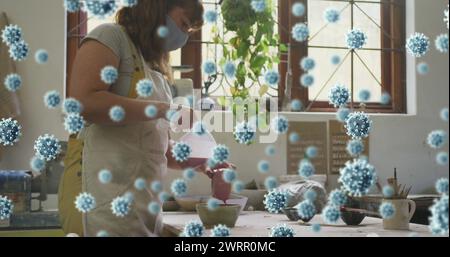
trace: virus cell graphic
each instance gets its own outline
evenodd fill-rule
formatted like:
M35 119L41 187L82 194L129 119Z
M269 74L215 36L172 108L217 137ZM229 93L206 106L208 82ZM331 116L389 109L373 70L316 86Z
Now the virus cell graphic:
M109 184L112 180L112 174L109 170L105 169L102 169L98 174L98 178L100 182L100 183L105 184Z
M162 181L153 181L150 185L151 192L152 191L156 193L160 193L163 189L163 186L161 182Z
M114 14L116 11L118 7L115 0L102 0L98 1L88 0L89 1L85 1L85 8L88 12L89 15L93 16L98 19L104 19Z
M298 42L304 42L308 39L309 35L309 30L308 26L304 23L298 23L294 25L292 29L292 37Z
M419 62L421 63L417 64L417 70L418 74L423 75L424 75L428 74L430 69L428 64L425 62Z
M306 88L310 87L314 85L315 79L313 75L309 74L303 74L300 78L300 82L302 86Z
M282 210L287 207L288 195L287 191L272 190L264 196L264 202L266 211L267 210L271 213L281 213Z
M109 233L108 232L104 230L101 230L96 233L96 237L109 237Z
M347 131L347 135L351 136L354 139L359 139L368 137L370 132L372 128L372 120L370 120L369 116L366 114L362 112L353 112L355 113L350 113L346 121L345 127Z
M213 150L212 159L219 164L221 164L227 161L229 157L230 153L230 151L228 147L224 145L217 145L217 146L213 148Z
M356 157L360 155L364 152L365 147L363 142L362 141L358 139L353 139L355 140L349 140L346 147L347 152L353 157Z
M137 5L138 4L138 0L122 0L122 5L126 7L132 7Z
M147 183L145 179L143 178L137 178L134 182L134 186L136 190L141 191L142 191L147 187Z
M44 96L44 102L47 108L52 109L56 108L61 102L61 98L59 92L52 90L53 91L48 91Z
M158 215L161 211L161 205L157 202L150 202L147 207L148 210L150 214L154 215Z
M383 202L380 206L378 211L382 218L387 220L393 218L395 214L395 206L390 202Z
M449 233L448 223L449 219L448 220L449 212L449 199L448 195L443 195L439 200L435 200L434 204L430 207L431 217L430 215L429 222L429 228L432 233L436 235L445 235Z
M392 198L394 196L395 192L395 191L392 186L388 185L387 185L383 187L382 192L384 197L387 198Z
M232 185L233 192L237 193L241 193L245 188L245 184L241 181L237 180L238 181L234 181Z
M270 168L269 162L265 160L262 160L258 162L258 171L261 173L268 173Z
M447 178L441 178L437 180L435 185L436 191L440 194L444 194L448 195L449 191L449 179Z
M219 207L221 202L217 199L213 198L210 198L207 202L207 209L211 211L217 210Z
M61 145L58 139L55 138L55 136L46 134L38 137L38 138L35 142L34 147L35 153L36 151L36 156L46 161L50 161L56 159L57 155L59 155L61 151Z
M4 220L9 219L11 215L13 212L14 206L11 200L6 197L7 196L1 196L0 194L0 220Z
M166 192L163 191L158 194L158 198L161 203L163 203L169 200L170 198L170 194L169 194Z
M63 113L68 114L76 113L77 114L81 114L83 108L81 103L77 100L74 98L68 98L64 100L62 108L63 112Z
M312 159L317 157L318 155L318 148L314 146L310 146L306 149L305 153L307 157L307 158Z
M266 83L272 86L277 87L280 79L280 75L279 75L278 71L274 70L270 70L265 73L264 78Z
M185 226L182 234L186 237L202 237L204 233L205 229L201 222L197 221L189 221Z
M294 237L295 235L295 231L289 226L285 224L280 224L271 228L269 235L271 237Z
M235 63L231 61L227 61L223 66L223 72L228 79L234 79L236 74L237 69Z
M252 0L251 5L252 9L257 13L261 13L265 11L267 6L266 4L266 0Z
M79 0L64 0L64 7L66 11L70 13L74 13L80 10L82 6L82 2Z
M178 197L181 197L186 195L187 191L187 185L185 180L181 179L176 179L172 181L171 186L171 190L174 195Z
M337 65L341 63L341 57L338 55L333 55L331 58L331 62L333 65Z
M316 63L314 59L309 57L305 57L301 60L300 64L301 68L305 71L310 71L314 69L316 65Z
M119 75L117 70L115 67L111 66L106 66L101 70L100 77L101 75L101 79L105 84L110 85L114 84L117 80Z
M158 113L158 110L156 106L152 105L148 105L145 109L145 113L146 117L151 118L151 119L156 117Z
M232 169L225 169L223 172L222 177L223 175L223 180L226 182L231 184L232 183L236 180L237 176L235 171Z
M355 29L357 28L353 29L346 35L346 39L347 47L352 50L359 49L363 48L364 46L367 42L367 36L364 32L359 29Z
M328 96L329 100L330 103L334 105L335 108L343 107L344 106L348 103L350 98L350 94L349 89L344 86L345 85L338 84L331 88L331 89Z
M26 59L28 57L29 53L29 45L24 41L22 40L18 42L11 45L10 44L9 53L10 57L15 61L22 61Z
M439 149L443 147L446 143L447 139L447 134L445 131L441 130L435 130L430 133L427 138L427 142L430 147L434 149Z
M437 164L441 165L442 166L448 165L449 160L448 157L448 153L446 152L439 152L436 156L436 160Z
M358 97L360 101L365 103L369 101L371 97L371 93L370 90L364 89L363 89L359 91L358 96Z
M342 108L339 108L336 114L336 118L339 122L344 123L345 123L346 120L351 112L350 109L344 107L340 107Z
M283 116L279 115L272 119L271 124L272 129L278 134L283 134L287 133L289 126L289 122L287 118Z
M186 181L190 181L190 180L194 179L194 178L196 175L196 171L192 168L188 168L183 171L183 176Z
M215 62L210 60L203 62L203 71L205 74L210 76L216 74L217 72L217 67Z
M226 226L221 224L214 226L212 230L211 231L211 237L229 237L231 233L230 229Z
M303 201L296 206L299 217L305 220L309 220L309 219L313 218L316 213L316 209L313 203L314 202L308 201L310 200L307 200Z
M274 145L268 145L265 149L265 154L270 157L270 156L274 156L276 152L276 149Z
M302 110L303 106L302 102L300 100L296 99L295 99L291 101L291 110L295 112L298 112Z
M340 169L340 176L338 180L342 185L344 191L349 193L352 196L362 196L367 194L372 186L376 183L377 177L376 172L374 167L365 160L361 159L357 159L352 162L347 162L344 168Z
M440 112L440 118L444 121L448 122L449 120L449 109L447 108L443 108Z
M328 198L330 204L335 206L340 207L346 204L347 200L347 195L342 191L338 189L334 189L336 190L331 191Z
M35 59L36 63L40 64L44 64L48 62L49 56L48 52L44 49L40 49L35 52Z
M438 36L437 37L435 41L435 46L438 51L442 53L448 53L449 47L449 41L448 34L442 34Z
M406 44L406 48L409 54L410 54L414 57L419 58L424 56L428 51L430 47L430 42L429 38L422 33L418 33L416 32L408 38Z
M17 142L18 142L21 136L21 131L22 127L21 126L17 121L12 119L13 118L7 118L9 119L2 118L0 121L0 145L7 146L12 146Z
M266 178L264 182L264 187L265 185L266 190L270 191L275 189L278 185L278 182L276 178L272 176L270 176Z
M317 196L317 194L315 190L311 189L308 190L304 193L303 198L312 202L314 202L316 200Z
M22 79L20 75L14 73L6 76L4 80L4 84L6 89L11 92L15 92L21 88L22 84Z
M324 16L324 20L329 23L337 23L340 19L340 12L337 10L333 8L329 8L325 10L323 16Z
M308 160L306 159L304 159L300 161L299 165L298 174L302 177L306 179L312 176L315 172L315 168L313 164Z
M320 232L321 230L321 225L316 223L314 224L312 224L311 227L312 231L316 233Z
M153 91L153 83L151 80L147 79L142 79L144 80L140 80L136 85L136 91L138 95L139 96L145 98L145 97L149 97L152 95Z
M8 46L10 46L19 42L22 40L22 30L19 26L15 25L7 25L2 31L2 41Z
M132 198L124 195L125 196L119 196L113 199L113 200L111 203L111 210L114 215L118 217L124 217L128 215L130 211L132 202Z
M68 134L75 134L79 132L84 128L85 122L83 118L80 114L76 113L70 113L72 114L68 114L64 119L64 126L66 131L70 133Z
M297 2L292 5L292 14L296 17L300 17L304 15L305 15L306 9L303 3L302 3Z
M333 224L337 223L337 222L341 216L339 207L331 205L327 205L322 211L322 216L324 220L327 224Z
M124 119L126 114L124 108L120 106L116 105L117 106L113 106L109 111L109 116L112 121L116 122L120 122Z
M83 213L87 213L94 209L96 206L96 201L94 197L91 194L84 192L78 195L75 200L75 206L77 210Z
M389 93L385 92L384 91L381 95L380 99L380 103L383 105L388 105L391 101L391 97Z
M212 10L207 10L206 12L205 10L203 17L206 22L207 23L212 24L217 22L218 14L216 11Z
M300 137L298 133L294 132L291 132L289 135L289 142L292 144L298 143L300 141Z
M33 156L30 161L30 166L32 170L32 171L37 172L42 172L45 168L46 163L45 162L44 160L35 156Z
M256 129L253 125L248 122L243 121L245 122L238 123L235 128L233 133L236 141L241 144L249 145L253 143L255 139L256 135Z
M165 26L160 26L157 31L158 36L161 38L166 38L169 34L169 29Z

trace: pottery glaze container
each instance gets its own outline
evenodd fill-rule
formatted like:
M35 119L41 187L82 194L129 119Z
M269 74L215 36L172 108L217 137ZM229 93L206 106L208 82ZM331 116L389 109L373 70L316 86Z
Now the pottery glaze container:
M384 199L383 202L387 202L392 203L395 208L395 213L393 217L389 219L383 219L383 228L387 230L409 230L409 225L412 218L416 210L416 206L415 202L409 199Z

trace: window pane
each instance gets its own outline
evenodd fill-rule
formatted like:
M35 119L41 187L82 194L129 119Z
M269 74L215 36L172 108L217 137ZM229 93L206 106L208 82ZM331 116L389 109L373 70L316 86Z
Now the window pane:
M359 51L358 54L361 58L364 63L368 66L371 73L375 76L376 80L374 78L364 66L360 59L357 57L355 58L354 79L354 97L355 101L359 101L358 95L361 89L365 89L370 91L371 95L370 102L379 102L381 97L382 89L378 82L382 81L381 80L381 51Z

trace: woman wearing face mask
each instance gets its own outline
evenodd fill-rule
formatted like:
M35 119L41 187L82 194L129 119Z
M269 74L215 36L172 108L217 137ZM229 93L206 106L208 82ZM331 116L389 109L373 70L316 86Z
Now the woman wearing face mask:
M171 107L172 97L168 81L172 83L172 76L169 64L169 52L181 48L186 44L189 34L199 29L203 24L203 8L200 0L139 0L136 6L122 8L117 14L115 24L104 24L93 30L84 40L75 61L69 84L69 95L82 103L83 109L82 115L88 123L80 134L70 139L65 163L66 169L60 185L59 200L61 221L65 233L75 233L86 236L96 236L101 230L112 236L160 236L162 226L160 214L151 214L148 209L150 203L162 204L157 193L150 190L150 184L155 181L160 181L167 168L184 169L183 164L177 163L171 155L171 145L169 141L169 122L166 118L166 113ZM81 192L90 193L95 199L95 208L82 214L75 208L74 201ZM105 66L112 66L118 69L119 77L113 85L107 85L101 80L100 73ZM151 80L153 87L153 91L150 97L137 97L136 84L143 79ZM120 106L125 112L125 117L118 122L112 120L109 114L112 106ZM110 170L111 181L100 181L99 172L105 169ZM155 117L146 116L145 110L150 104L157 108L157 113ZM136 179L143 179L146 185L144 189L135 187ZM159 29L164 25L168 32L167 36L161 37ZM128 205L129 209L112 204L115 199L123 204ZM179 111L191 113L189 108L178 106Z

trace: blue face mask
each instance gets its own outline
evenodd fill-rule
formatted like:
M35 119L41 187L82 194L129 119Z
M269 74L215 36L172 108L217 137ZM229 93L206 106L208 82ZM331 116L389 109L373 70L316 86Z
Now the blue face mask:
M166 18L166 25L169 33L165 41L165 50L168 51L174 51L178 49L183 47L187 42L189 35L180 29L175 22L171 17L167 15Z

